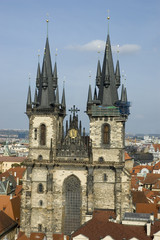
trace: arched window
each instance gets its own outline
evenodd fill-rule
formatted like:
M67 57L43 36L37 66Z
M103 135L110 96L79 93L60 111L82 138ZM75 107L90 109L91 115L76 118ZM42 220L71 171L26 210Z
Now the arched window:
M39 206L42 206L43 205L43 201L41 199L39 202Z
M37 128L35 128L34 131L34 139L37 140Z
M103 127L103 134L102 132L103 136L103 144L109 144L110 140L110 126L108 124L104 124Z
M46 128L45 124L41 124L40 129L40 144L42 145L46 145Z
M66 234L70 234L73 230L74 232L79 226L80 228L81 218L81 185L80 181L76 176L72 175L65 179L63 187L65 203L64 206L65 206L64 213L64 231L62 231Z
M41 155L39 155L38 158L38 160L41 160L39 161L43 160L43 156Z
M40 183L39 182L37 192L39 193L43 193L44 189L43 190L43 185L44 184Z
M107 174L105 172L103 175L103 181L107 181Z

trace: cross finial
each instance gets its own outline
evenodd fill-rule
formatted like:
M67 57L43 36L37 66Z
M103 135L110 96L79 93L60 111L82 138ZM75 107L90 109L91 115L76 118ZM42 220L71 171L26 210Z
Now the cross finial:
M71 109L68 110L72 113L73 113L73 117L75 117L75 112L76 114L79 110L80 111L76 106L76 109L74 104L72 109L72 106Z

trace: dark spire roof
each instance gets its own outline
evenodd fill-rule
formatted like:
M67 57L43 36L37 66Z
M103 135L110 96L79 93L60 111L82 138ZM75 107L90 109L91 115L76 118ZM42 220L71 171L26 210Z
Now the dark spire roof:
M46 66L46 62L44 60L44 65L42 75L42 88L47 88L48 84L47 70Z
M63 86L63 88L62 99L61 104L63 108L66 108L66 104L65 95L65 90Z
M57 85L58 78L57 73L57 66L56 62L55 62L53 74L53 89L56 89Z
M37 73L36 82L36 87L39 88L40 84L40 80L41 76L40 71L40 64L38 63Z
M98 60L97 69L96 82L97 87L101 86L100 85L101 79L101 71L100 60Z
M35 105L37 105L37 89L35 89L34 104Z
M125 102L129 101L127 99L127 91L125 87L124 94L124 98Z
M59 89L57 85L56 94L55 104L59 105Z
M97 99L97 94L96 85L95 87L93 100L96 101Z
M119 88L120 84L120 73L119 60L117 60L116 68L115 75L116 83L116 87Z
M31 89L29 85L27 100L27 106L31 106L32 105L31 94Z
M125 102L125 97L124 84L122 84L121 95L121 101L124 102Z
M108 33L106 44L104 56L102 71L102 76L101 83L99 89L99 94L98 98L100 101L102 106L113 106L118 99L118 95L117 90L115 79L114 68L113 63L111 46L109 34Z
M31 93L31 89L29 85L27 100L26 109L27 113L29 111L31 111L32 107Z
M92 94L91 85L89 85L88 96L87 104L91 104L92 102Z

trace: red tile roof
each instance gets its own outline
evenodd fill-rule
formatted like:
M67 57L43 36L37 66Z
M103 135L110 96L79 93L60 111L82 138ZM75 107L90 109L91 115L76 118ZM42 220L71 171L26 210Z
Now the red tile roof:
M131 192L132 196L132 200L133 204L137 206L138 203L148 203L148 201L144 193L145 192L137 191L133 191Z
M8 231L13 229L17 227L17 223L10 218L7 214L2 211L0 211L0 239L2 235L6 232L8 232Z
M144 184L154 184L158 181L156 180L160 180L160 174L158 174L148 173L144 181Z
M132 159L126 151L125 154L125 160L131 160Z
M0 162L20 162L20 163L24 161L26 158L27 157L19 157L5 156L0 156Z
M143 226L136 226L124 225L112 222L106 220L106 218L100 220L95 217L92 218L94 219L92 219L83 225L76 231L72 234L71 235L71 239L73 239L73 237L77 236L80 234L81 234L89 238L89 240L98 240L103 238L109 235L110 236L115 240L119 240L124 238L129 239L133 238L134 237L138 239L145 240L151 240L152 238L152 236L147 236L145 227ZM160 223L159 226L160 228ZM154 232L153 230L153 232L152 235Z
M147 204L149 203L137 203L136 206L136 212L139 213L154 213L154 217L157 218L158 208L157 204L151 203Z
M1 181L3 177L7 178L9 175L13 175L16 181L17 181L17 179L18 177L20 181L23 177L24 173L26 169L25 167L13 167L15 168L11 168L9 169L5 172L1 174L0 175L0 179Z
M156 152L158 149L160 152L160 144L153 144L153 146Z

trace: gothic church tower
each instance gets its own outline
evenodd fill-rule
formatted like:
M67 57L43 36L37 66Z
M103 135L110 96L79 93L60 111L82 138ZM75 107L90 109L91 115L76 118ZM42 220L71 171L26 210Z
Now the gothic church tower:
M57 67L56 62L52 72L52 66L48 38L47 36L42 68L38 65L34 101L31 100L31 91L29 87L26 109L26 113L29 119L29 156L25 162L26 168L26 172L23 179L23 189L21 201L21 230L29 237L32 232L43 232L46 236L48 240L53 240L53 233L63 233L68 235L91 217L94 210L105 210L109 209L115 211L118 223L122 220L124 212L132 211L129 186L130 184L130 177L128 172L125 168L124 155L125 123L129 114L129 104L127 100L126 88L122 85L121 99L119 99L117 90L120 85L120 70L118 60L115 71L113 64L111 47L109 35L108 34L106 45L102 70L99 61L97 68L96 86L93 97L91 91L91 85L89 88L87 106L87 111L90 121L90 136L85 136L85 128L82 132L82 126L81 121L79 122L77 113L78 109L74 106L70 109L71 113L70 120L66 122L65 133L64 130L63 122L66 112L65 91L63 90L61 103L59 100L59 93L58 86Z

